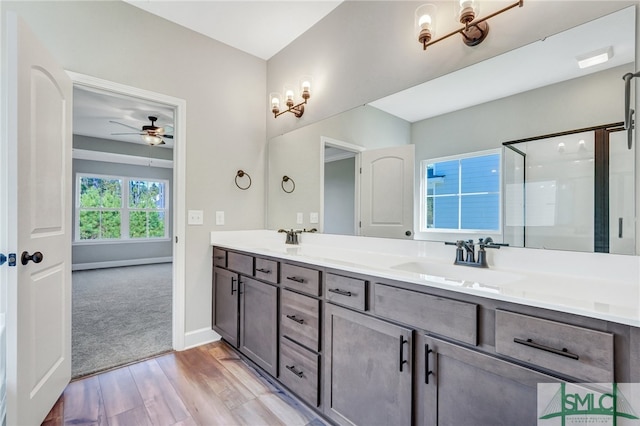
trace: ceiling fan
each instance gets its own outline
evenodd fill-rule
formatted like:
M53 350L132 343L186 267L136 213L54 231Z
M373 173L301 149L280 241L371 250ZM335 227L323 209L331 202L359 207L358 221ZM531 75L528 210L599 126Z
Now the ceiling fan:
M127 135L136 134L141 135L143 140L150 145L158 145L165 144L163 138L173 139L173 135L164 134L164 128L154 125L158 118L154 116L150 116L147 118L151 121L151 125L143 125L141 129L119 122L111 120L109 122L121 125L137 131L138 132L115 133L111 133L111 135Z

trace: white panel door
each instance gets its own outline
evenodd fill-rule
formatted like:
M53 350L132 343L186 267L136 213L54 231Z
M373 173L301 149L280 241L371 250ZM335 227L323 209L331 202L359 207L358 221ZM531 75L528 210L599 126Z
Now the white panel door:
M55 62L22 21L13 14L8 14L6 39L8 59L3 67L4 83L8 101L3 120L7 127L6 151L8 155L8 194L5 200L8 204L8 220L2 225L10 232L9 246L17 252L17 265L12 268L7 285L7 425L36 425L41 423L70 380L71 372L71 205L72 82L62 68ZM21 258L32 254L33 260Z
M402 145L393 147L380 149L363 151L361 155L362 174L361 179L361 235L365 236L413 239L414 163L414 145Z

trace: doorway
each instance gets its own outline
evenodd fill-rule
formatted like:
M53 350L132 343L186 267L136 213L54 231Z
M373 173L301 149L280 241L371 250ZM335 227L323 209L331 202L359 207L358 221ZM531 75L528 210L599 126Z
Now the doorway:
M135 346L147 346L147 350L126 354L130 357L120 359L119 364L135 361L137 356L146 357L159 348L180 350L184 348L184 179L186 143L184 128L186 104L183 100L70 72L74 85L74 103L77 92L90 92L104 95L103 101L109 97L130 100L135 103L147 105L149 114L129 109L116 119L110 131L114 133L134 133L130 137L140 140L142 125L165 126L163 141L173 144L173 149L119 140L114 143L118 148L101 148L95 159L90 148L92 143L105 143L100 138L81 136L81 147L76 147L76 118L74 112L74 211L78 210L78 187L81 177L90 174L126 179L123 184L123 206L129 204L129 190L167 185L160 195L155 191L154 198L165 198L166 210L142 213L132 210L122 214L129 220L122 220L122 238L140 237L137 229L133 229L133 215L146 215L147 237L160 237L155 241L131 241L116 245L121 256L108 255L108 242L97 243L93 255L87 255L89 245L83 246L78 237L81 232L74 213L74 287L78 277L93 283L98 288L118 276L117 283L135 282L134 286L124 284L123 290L138 292L138 296L125 295L123 299L140 298L140 310L160 309L167 314L163 318L168 336L159 337L157 329L136 326L120 333L140 340ZM148 297L153 294L145 285L154 286L159 280L163 282L165 300L158 302L158 297ZM84 363L82 368L72 359L74 376L90 373ZM158 234L158 218L164 218L165 234ZM72 317L72 326L75 338L77 329L76 318ZM113 135L103 139L114 139L121 136ZM74 299L74 309L81 304ZM115 359L111 364L102 366L110 369ZM120 327L115 320L112 327ZM117 289L114 282L110 289ZM152 117L158 120L148 122ZM133 310L130 305L125 310Z
M327 137L321 137L321 144L323 163L321 181L322 232L329 234L352 235L359 235L359 193L360 171L360 153L364 148Z

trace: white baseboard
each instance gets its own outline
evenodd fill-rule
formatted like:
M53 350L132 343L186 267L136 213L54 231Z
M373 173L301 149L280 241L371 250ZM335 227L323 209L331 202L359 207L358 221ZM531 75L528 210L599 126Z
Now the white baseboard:
M185 333L184 340L185 345L184 350L188 349L222 339L221 336L215 332L210 328L203 328L201 329L192 331Z
M114 261L95 262L76 264L72 264L72 271L94 269L118 267L141 265L161 263L169 263L173 261L173 257L161 257L159 258L133 259Z

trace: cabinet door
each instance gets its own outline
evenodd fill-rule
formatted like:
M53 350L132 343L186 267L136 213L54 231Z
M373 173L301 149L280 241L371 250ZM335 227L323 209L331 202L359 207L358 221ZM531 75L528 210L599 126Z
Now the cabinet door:
M490 426L537 425L537 383L559 383L559 379L538 372L482 353L429 337L417 336L416 361L418 365L416 379L418 424L429 425L461 425Z
M213 277L212 323L212 328L218 333L234 347L238 347L238 275L229 271L214 266Z
M411 425L412 387L412 331L402 327L352 311L332 305L327 305L325 320L326 362L324 375L325 379L325 414L340 424L375 425Z
M257 364L275 377L277 374L277 350L278 340L277 333L278 291L277 287L249 278L241 276L240 295L240 350Z

